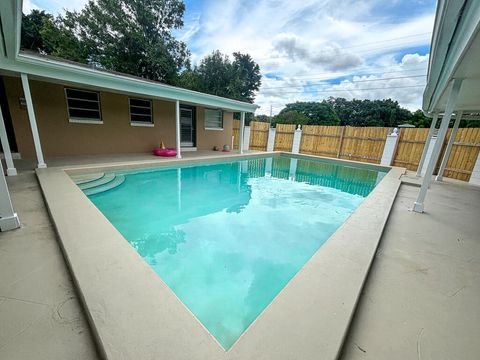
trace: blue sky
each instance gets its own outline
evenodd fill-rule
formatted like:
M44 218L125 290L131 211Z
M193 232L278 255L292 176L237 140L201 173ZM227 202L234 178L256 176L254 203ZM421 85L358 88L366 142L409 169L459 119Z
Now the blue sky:
M411 110L420 108L426 71L435 11L435 0L304 0L300 1L284 0L186 0L185 26L174 34L187 43L192 53L192 63L197 63L205 55L217 49L227 54L237 51L250 54L260 65L263 77L261 89L256 98L256 103L261 106L258 113L278 113L286 103L297 101L310 101L321 100L330 96L340 96L348 98L392 98ZM87 0L24 0L24 11L39 8L55 13L62 12L63 8L80 10Z

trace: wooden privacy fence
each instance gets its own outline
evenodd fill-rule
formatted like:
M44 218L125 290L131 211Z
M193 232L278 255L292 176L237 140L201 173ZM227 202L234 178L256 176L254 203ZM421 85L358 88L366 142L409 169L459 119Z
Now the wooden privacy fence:
M477 158L480 151L480 128L463 128L458 130L444 173L444 177L467 181L469 180ZM416 172L423 151L428 133L428 129L404 128L400 130L397 147L392 165L403 167ZM446 150L446 146L451 135L452 129L449 129L446 136L436 167L434 174L438 174L438 169L444 156Z
M324 126L308 125L303 128L300 146L300 153L310 154L373 163L379 164L380 162L389 128L369 127L356 127Z
M288 152L292 150L293 143L295 130L297 125L291 124L277 124L275 134L274 151L286 151Z
M416 171L424 148L429 129L417 128L402 128L400 131L397 146L392 165L406 168L409 170Z
M259 122L251 121L250 124L250 138L249 149L255 150L266 151L268 139L270 124L265 122Z
M469 181L478 156L480 151L480 128L463 128L458 130L443 176L446 177L465 181ZM442 151L439 162L443 159L443 157L449 137L451 133L451 129L449 129Z
M302 128L300 147L300 153L310 154L379 164L381 160L389 128L369 127L351 127L307 125ZM480 128L464 128L458 130L444 174L444 177L452 178L468 182L480 151ZM412 171L416 171L424 148L429 129L415 128L401 128L393 158L392 165L406 168ZM269 123L261 122L251 122L249 149L265 151L267 147L269 132ZM277 124L274 145L274 150L283 151L292 151L294 137L296 126L292 124ZM234 148L238 150L239 140L239 120L234 120L233 128L234 142ZM441 151L435 172L436 174L443 158L448 140L452 130L449 129Z

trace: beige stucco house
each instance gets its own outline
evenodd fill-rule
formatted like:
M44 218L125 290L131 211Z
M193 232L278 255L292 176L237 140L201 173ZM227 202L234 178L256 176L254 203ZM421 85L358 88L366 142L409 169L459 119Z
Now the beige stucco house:
M185 151L205 150L232 144L234 111L241 113L243 119L246 112L255 112L256 105L166 85L161 83L38 54L20 51L22 0L4 0L0 5L1 32L0 37L0 104L2 117L0 121L0 137L8 175L14 175L16 171L11 156L37 160L38 167L45 167L49 157L122 153L134 153L149 152L163 142L167 147L176 148L178 157Z

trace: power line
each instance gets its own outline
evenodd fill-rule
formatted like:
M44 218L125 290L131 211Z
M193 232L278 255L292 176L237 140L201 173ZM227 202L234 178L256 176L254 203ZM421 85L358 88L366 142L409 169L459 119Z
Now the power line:
M427 32L425 33L413 34L411 35L400 37L383 40L374 42L367 43L363 43L358 45L347 47L343 47L343 49L354 48L363 46L368 45L375 44L392 41L393 40L398 40L413 37L415 37L427 35L431 35L433 33L431 32Z
M426 77L426 74L421 75L417 75L409 76L398 77L382 78L378 79L358 80L351 80L348 82L353 83L372 82L398 79L415 78L422 77ZM309 87L316 86L326 86L339 85L337 84L332 84L318 83L316 84L305 84L292 86L292 85L288 86L268 87L260 88L264 90L270 89L289 88Z
M361 73L353 74L353 71L359 71L363 69L367 70L372 68L371 67L367 67L353 68L348 74L350 75L340 75L336 77L349 76L365 76L379 74L400 73L405 72L409 72L425 70L427 67L427 63L424 65L404 70L388 71L371 72L367 73ZM305 78L312 79L323 79L323 77L316 77L322 75L332 75L333 71L331 72L320 73L305 75L300 75L291 77L287 77L279 79L275 79L269 78L264 75L264 77L270 80L278 80L276 81L282 80L301 79ZM380 68L383 69L391 69L396 68L400 65L393 66Z
M432 34L430 33L420 33L422 34L417 34L409 36L398 38L387 39L376 42L367 43L346 47L337 47L330 45L322 45L325 47L332 47L336 50L343 50L348 49L365 47L365 45L376 45L374 44L389 42L393 40L404 39L404 38L413 37L423 36L427 34ZM389 46L384 46L380 48L366 49L359 52L364 52L375 51L384 49L389 48L395 48L401 46L409 45L410 44L396 43L398 44L393 44ZM269 60L285 58L291 58L293 55L281 55L273 57L261 57L255 56L254 59Z
M326 93L347 92L362 91L381 90L396 89L407 88L422 87L426 85L427 84L423 84L419 85L404 86L388 87L373 88L345 89L340 89L336 90L336 89L321 91L314 91L314 93ZM296 91L292 92L283 92L278 95L291 94L302 94L306 92L304 91Z

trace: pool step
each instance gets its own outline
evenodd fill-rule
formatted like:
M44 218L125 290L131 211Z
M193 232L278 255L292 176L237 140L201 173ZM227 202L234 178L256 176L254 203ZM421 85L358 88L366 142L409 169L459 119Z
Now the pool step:
M94 181L98 180L103 177L106 174L102 172L100 173L86 174L72 175L71 177L74 182L78 185L85 184Z
M97 187L108 183L114 180L116 176L114 173L107 173L102 177L98 179L80 184L77 185L81 188L79 189L85 190Z
M117 175L113 174L113 179L105 183L92 187L86 188L88 189L83 189L84 193L88 196L95 195L106 191L111 190L121 185L125 180L125 176L123 175Z

